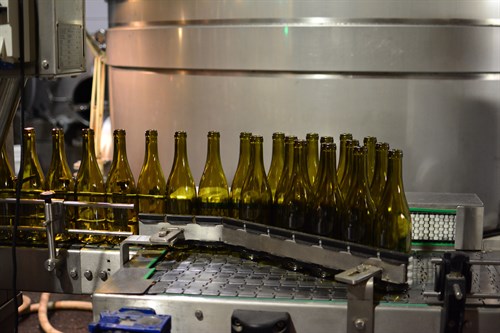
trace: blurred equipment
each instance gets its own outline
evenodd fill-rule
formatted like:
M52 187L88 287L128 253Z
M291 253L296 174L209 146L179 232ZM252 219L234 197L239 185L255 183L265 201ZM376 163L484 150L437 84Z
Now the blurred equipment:
M85 71L84 39L85 35L84 16L84 0L28 0L22 1L0 0L0 90L2 98L2 104L0 110L0 145L4 143L5 136L10 126L19 101L19 87L21 76L51 78L81 73Z

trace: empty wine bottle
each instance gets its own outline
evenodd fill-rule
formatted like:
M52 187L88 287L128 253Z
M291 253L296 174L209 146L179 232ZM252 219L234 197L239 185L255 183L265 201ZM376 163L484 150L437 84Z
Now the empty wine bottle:
M187 133L183 131L177 131L174 135L174 158L172 168L167 183L166 201L168 214L183 215L191 215L196 213L196 186L189 165L187 151Z
M369 187L372 183L374 175L375 165L375 161L376 149L377 138L372 136L368 136L364 138L364 146L366 147L367 153L367 159L366 157L367 165L367 177L369 185Z
M342 235L341 231L343 215L345 208L341 193L336 178L336 144L328 142L322 142L320 152L320 165L318 175L315 182L313 206L312 222L308 231L314 234L341 239Z
M403 152L400 150L391 150L389 153L388 178L375 224L375 245L384 248L408 253L411 249L411 217L403 185L402 168L402 162Z
M344 240L358 243L369 246L373 246L373 230L376 211L376 208L370 194L366 173L366 151L364 147L355 147L353 153L353 182L346 197L346 214L342 228Z
M294 155L293 170L290 184L284 196L283 204L283 215L279 217L279 226L298 231L304 231L308 229L307 222L311 212L311 206L314 195L310 186L307 172L306 149L306 140L297 140L294 144Z
M284 165L283 169L274 197L272 212L273 218L270 224L276 225L280 225L284 226L285 224L279 222L281 218L285 214L283 210L284 208L283 203L285 194L289 187L291 183L291 179L293 171L294 146L294 142L297 140L297 136L285 136L285 149Z
M239 208L241 195L241 191L247 176L248 171L250 167L250 141L252 134L248 132L240 132L240 146L239 157L236 171L231 185L230 200L230 216L235 218L239 218Z
M210 131L207 136L208 138L207 157L204 169L199 183L198 206L199 215L224 216L228 216L228 211L229 195L227 181L223 169L220 156L220 133L215 131Z
M165 214L166 184L166 180L160 163L158 151L158 132L155 130L147 130L145 133L145 155L143 164L137 181L138 207L139 213L152 214Z
M126 149L126 133L124 129L116 129L113 134L114 141L113 156L112 162L106 182L106 190L108 202L113 203L118 203L133 204L137 206L136 202L137 198L137 190L135 184L135 180L130 168L128 161ZM134 234L138 234L138 222L136 209L122 209L112 208L107 210L107 219L110 231L118 231L131 232ZM115 237L108 240L112 243L119 243L120 239Z
M0 151L0 198L2 199L15 197L15 177L4 145ZM4 203L0 203L0 226L12 226L14 207L12 204ZM0 229L0 241L9 241L12 236L12 231L7 229Z
M83 202L105 202L105 186L102 174L99 168L95 152L95 146L94 133L93 129L85 128L82 131L82 157L80 167L77 174L75 189L77 200ZM78 207L76 211L77 215L76 222L77 229L90 230L106 231L108 227L106 220L106 212L104 208L86 207ZM83 243L92 244L99 243L105 241L106 237L99 235L90 235L82 234L78 237Z
M376 145L376 153L375 168L374 177L372 183L370 187L370 193L378 210L381 201L386 184L387 178L388 160L389 148L389 144L384 142L378 142Z
M342 181L346 169L347 159L347 140L352 140L353 138L352 134L348 133L347 133L340 134L339 160L337 170L337 179L339 183L339 185Z
M35 128L24 128L23 134L24 138L23 157L23 169L21 173L21 199L40 199L40 195L43 191L45 179L40 165L36 149ZM46 232L43 226L44 216L44 207L41 205L23 205L20 216L19 226L39 228L39 230L19 230L19 237L22 242L40 244L46 242Z
M52 131L52 156L50 165L47 174L45 184L45 190L51 190L55 192L54 198L66 200L75 200L75 181L68 164L66 157L64 138L64 131L60 128L54 128ZM75 227L75 211L74 207L65 206L65 218L67 228L74 229ZM65 242L71 239L70 235L66 233L56 235L55 240L61 242Z
M281 132L275 132L272 136L272 156L268 174L267 176L273 199L274 201L276 190L278 186L279 180L283 171L285 160L285 134Z
M239 216L241 219L269 225L270 221L270 211L272 203L272 195L265 171L263 159L263 136L252 136L251 141L251 165L241 191L241 195Z
M306 154L307 170L309 182L312 187L316 178L319 162L318 145L319 135L316 133L307 133L306 136Z

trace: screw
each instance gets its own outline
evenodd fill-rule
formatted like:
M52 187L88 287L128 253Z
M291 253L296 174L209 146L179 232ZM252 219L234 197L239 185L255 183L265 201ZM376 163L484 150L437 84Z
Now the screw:
M161 237L165 237L167 234L168 233L164 230L160 230L162 231L159 231L158 236Z
M89 280L89 281L93 279L93 276L92 271L88 270L87 269L84 273L84 277L88 280Z
M42 63L42 68L46 70L50 69L49 68L49 62L47 60L43 60Z
M77 279L78 277L78 272L76 268L73 268L69 273L70 277L73 279Z
M200 321L204 320L203 319L203 312L200 310L196 310L195 313L195 317Z
M366 324L364 319L359 318L354 321L354 325L357 330L363 330L365 328Z
M103 281L106 281L108 277L108 275L106 271L103 270L98 273L99 278Z

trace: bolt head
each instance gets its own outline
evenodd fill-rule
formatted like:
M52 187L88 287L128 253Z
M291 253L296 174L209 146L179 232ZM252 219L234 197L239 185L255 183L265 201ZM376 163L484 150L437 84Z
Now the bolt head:
M48 61L47 60L43 60L41 64L42 64L42 68L46 70L48 70L50 66Z
M354 325L357 330L363 330L365 328L366 324L364 319L359 318L354 321Z
M70 277L73 279L77 279L78 277L78 271L76 269L72 269L69 273Z
M84 273L84 277L88 280L89 280L89 281L93 279L93 276L92 271L88 270L87 269Z
M98 274L99 278L103 281L106 281L108 277L108 276L107 272L103 270L104 271L100 271Z

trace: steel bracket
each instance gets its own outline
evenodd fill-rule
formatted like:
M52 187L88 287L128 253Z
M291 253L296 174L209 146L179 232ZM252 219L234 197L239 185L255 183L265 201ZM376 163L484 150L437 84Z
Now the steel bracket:
M381 275L382 269L379 267L366 264L362 264L350 269L336 275L334 279L348 284L347 293L348 300L347 315L347 333L374 333L374 278Z

